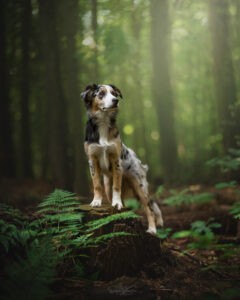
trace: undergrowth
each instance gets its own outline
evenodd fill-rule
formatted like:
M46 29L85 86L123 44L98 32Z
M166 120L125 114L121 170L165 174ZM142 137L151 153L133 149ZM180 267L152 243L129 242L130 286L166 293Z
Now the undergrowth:
M106 234L100 234L99 229L110 223L118 220L138 217L134 212L130 211L115 214L89 222L83 222L84 215L79 207L80 203L75 194L67 191L56 189L41 202L36 210L36 220L31 220L12 207L0 204L0 262L3 267L0 273L4 278L0 286L0 291L5 299L44 299L49 296L49 285L53 282L58 270L64 267L66 270L68 263L72 266L76 276L85 277L83 262L81 258L85 258L85 248L94 247L115 237L129 235L129 233L123 232L114 232Z

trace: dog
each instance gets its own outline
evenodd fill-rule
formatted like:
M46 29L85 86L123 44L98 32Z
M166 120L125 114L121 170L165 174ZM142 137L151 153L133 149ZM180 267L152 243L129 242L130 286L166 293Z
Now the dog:
M115 86L110 84L104 85L93 84L87 86L81 96L84 101L88 116L88 120L86 124L86 131L84 147L89 162L90 172L92 178L94 194L94 198L90 204L93 207L101 206L103 198L104 189L108 201L119 210L123 209L122 196L124 193L121 186L129 186L142 205L147 217L148 223L148 227L147 231L151 234L156 234L156 226L163 226L162 212L155 201L149 199L148 184L146 176L148 170L148 166L141 163L132 149L128 148L122 143L116 123L116 118L118 113L119 101L122 97L121 91ZM102 174L104 188L102 186Z

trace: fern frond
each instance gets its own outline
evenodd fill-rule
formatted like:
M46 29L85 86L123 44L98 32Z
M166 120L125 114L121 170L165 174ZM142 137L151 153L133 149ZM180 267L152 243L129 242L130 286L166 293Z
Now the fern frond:
M54 277L56 274L56 267L58 260L58 258L50 241L46 240L41 242L40 244L32 244L30 248L27 250L26 257L17 259L19 261L14 261L6 267L6 273L2 281L2 295L4 299L33 299L40 300L48 298L50 290L49 285L54 281Z
M126 232L111 232L113 233L104 234L98 237L93 238L90 240L91 244L95 244L95 245L106 241L110 239L115 237L128 236L133 235L133 234Z
M14 208L11 206L4 203L0 203L0 218L4 219L5 220L11 220L11 223L13 223L17 225L22 226L23 224L26 220L26 218L18 209Z
M75 206L76 205L78 204L76 198L76 194L64 190L56 189L54 191L43 200L43 202L38 205L39 209L39 213L41 211L41 208L48 208L46 207L53 208L58 208L61 206L71 206L73 201ZM70 203L71 201L71 205Z
M128 211L124 212L108 216L97 220L91 221L85 224L86 228L87 226L86 232L94 231L95 230L114 221L125 219L131 219L140 217L133 212L133 211Z
M89 242L91 235L92 237L93 233L87 233L89 234L80 235L82 236L78 237L75 239L71 241L69 241L69 243L75 246L80 247L85 247L89 245L91 243Z
M47 214L42 217L42 220L45 220L47 222L71 222L69 223L76 222L81 222L82 218L82 213L62 213L58 214L51 214L53 215Z

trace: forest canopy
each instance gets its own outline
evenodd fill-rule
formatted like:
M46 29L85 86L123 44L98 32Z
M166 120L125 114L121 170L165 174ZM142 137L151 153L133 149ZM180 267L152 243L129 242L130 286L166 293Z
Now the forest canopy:
M152 184L156 186L163 182L178 184L200 182L207 183L220 178L219 169L209 167L206 162L217 157L226 157L233 153L239 161L240 105L240 0L148 0L57 0L1 0L0 21L0 94L1 100L0 121L0 177L5 178L26 178L43 179L52 183L57 187L70 189L83 195L88 193L89 186L88 169L83 146L86 115L80 94L89 83L108 83L116 85L123 93L118 122L122 138L127 145L133 148L140 157L150 168L149 174ZM232 177L238 176L233 172Z

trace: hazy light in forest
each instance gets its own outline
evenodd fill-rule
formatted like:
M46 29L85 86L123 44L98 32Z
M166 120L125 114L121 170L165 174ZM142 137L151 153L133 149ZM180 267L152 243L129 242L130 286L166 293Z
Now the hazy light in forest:
M152 106L152 102L150 100L146 100L145 102L144 100L144 106L147 108L151 108Z
M179 157L184 157L186 153L186 151L185 147L182 143L180 144L179 144L177 148L178 148L178 151Z
M140 157L144 157L146 152L145 148L141 147L139 149L138 147L138 152L137 152Z
M85 46L88 46L92 48L94 48L96 45L94 40L92 36L88 36L83 40L82 44Z
M123 131L126 135L130 135L133 134L134 130L134 129L133 125L129 124L128 124L124 126Z
M159 140L159 133L156 131L152 131L151 134L151 138L154 140Z

